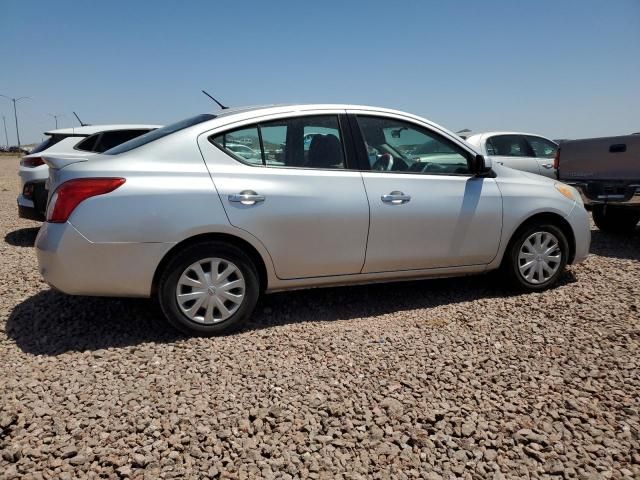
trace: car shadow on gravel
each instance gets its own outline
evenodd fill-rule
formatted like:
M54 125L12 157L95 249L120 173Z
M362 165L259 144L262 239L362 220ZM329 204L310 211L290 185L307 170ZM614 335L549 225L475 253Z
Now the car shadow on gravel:
M72 351L85 351L132 346L148 342L167 343L186 338L166 324L156 303L150 300L68 296L53 290L45 290L29 298L14 308L7 321L6 333L23 352L36 355L57 355ZM264 329L295 323L336 321L373 317L410 310L433 308L442 305L461 303L483 298L503 298L519 294L501 285L493 274L480 276L435 280L428 280L306 290L278 293L265 296L244 331ZM567 271L560 280L560 286L576 282L573 272Z
M37 355L56 355L71 351L92 351L101 349L131 346L149 342L166 343L185 338L162 321L162 314L154 301L140 299L69 296L53 290L46 290L38 293L15 307L8 318L5 329L8 337L14 340L19 348L26 353Z
M10 232L5 235L5 242L13 246L24 247L34 247L36 237L40 228L41 227L31 227L29 228L23 228L15 230Z
M591 231L592 238L591 239L590 253L600 256L623 259L640 260L640 227L636 227L635 231L628 233L620 234L603 232L597 229Z

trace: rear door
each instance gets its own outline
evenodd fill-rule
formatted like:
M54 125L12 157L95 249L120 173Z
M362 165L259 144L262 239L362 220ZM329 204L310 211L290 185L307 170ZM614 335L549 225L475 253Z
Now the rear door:
M534 153L531 148L524 135L510 134L492 136L485 140L485 146L487 154L492 160L499 164L515 169L529 172L537 174L543 174Z
M531 148L535 156L538 166L542 175L556 179L556 172L553 166L553 161L558 148L557 144L547 139L537 136L529 135L525 137Z
M262 242L271 255L278 277L284 279L354 274L359 273L363 266L369 222L369 207L360 172L352 166L350 157L347 153L350 136L345 138L344 112L334 111L291 117L286 117L222 129L200 136L199 144L219 195L231 224L250 233ZM259 154L243 156L226 145L244 145Z

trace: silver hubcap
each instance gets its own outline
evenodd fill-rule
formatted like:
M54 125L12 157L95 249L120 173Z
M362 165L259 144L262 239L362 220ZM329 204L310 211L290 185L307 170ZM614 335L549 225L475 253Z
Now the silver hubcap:
M532 284L540 284L545 282L551 278L558 270L560 266L562 258L562 254L557 237L547 231L532 233L523 243L520 249L518 257L518 266L521 276L528 282Z
M245 296L245 283L242 273L238 267L230 261L218 258L206 258L187 267L179 278L176 289L176 296L179 307L186 316L193 321L203 324L212 324L221 322L227 319L235 313L241 305Z

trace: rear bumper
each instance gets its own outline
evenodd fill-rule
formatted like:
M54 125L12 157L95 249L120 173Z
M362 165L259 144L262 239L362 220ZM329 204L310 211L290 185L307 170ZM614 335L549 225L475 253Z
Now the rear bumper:
M39 181L35 182L27 182L22 186L22 190L17 199L18 208L20 217L30 219L43 221L45 216L48 194L44 181ZM27 192L28 196L25 195Z
M162 258L174 244L167 243L94 243L89 241L71 223L58 224L45 222L39 232L35 244L40 272L46 282L54 288L70 295L150 297L153 279L156 269Z
M585 205L590 206L608 204L624 205L640 207L640 183L636 184L623 185L617 184L608 184L604 182L565 182L576 188L579 192Z

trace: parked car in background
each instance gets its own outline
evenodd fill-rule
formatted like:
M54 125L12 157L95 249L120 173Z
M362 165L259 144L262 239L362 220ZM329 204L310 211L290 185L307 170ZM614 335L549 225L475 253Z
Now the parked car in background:
M170 323L186 332L207 335L238 329L250 316L261 293L300 288L472 274L501 269L513 285L533 292L554 286L567 264L581 262L588 254L590 239L589 219L576 189L557 182L493 164L458 136L418 116L381 108L345 105L292 105L233 110L196 116L159 129L93 157L91 161L45 154L52 192L45 222L35 243L42 276L55 288L72 295L156 297ZM227 147L229 138L247 137L253 145L281 145L281 158L245 158ZM431 142L443 145L416 156L404 153ZM313 137L307 150L303 146L308 132L324 132Z
M101 153L111 148L159 127L158 125L94 125L72 128L66 128L49 131L43 134L48 137L27 155L23 156L20 162L19 173L21 180L21 189L17 199L19 217L37 220L44 220L48 193L45 183L49 175L49 170L42 157L45 154L65 155L86 157L97 153Z
M226 145L226 148L238 155L248 160L260 160L261 153L246 145L230 143Z
M538 174L552 178L556 178L553 162L558 146L555 142L538 135L516 132L490 132L476 134L466 139L467 142L479 149L482 154L492 159L493 162L515 169Z
M630 134L632 135L595 138L567 141L562 143L556 160L559 179L577 188L581 193L584 203L592 209L594 222L602 231L617 232L627 232L633 230L640 220L640 134Z

